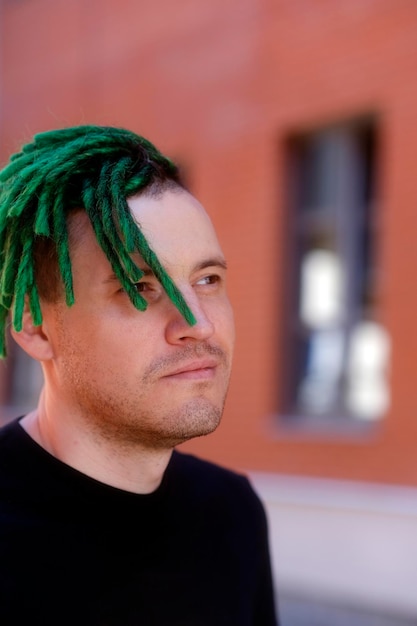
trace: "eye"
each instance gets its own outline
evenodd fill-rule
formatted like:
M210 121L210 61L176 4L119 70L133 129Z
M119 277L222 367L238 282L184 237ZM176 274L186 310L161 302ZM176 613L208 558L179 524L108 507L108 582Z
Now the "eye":
M140 293L145 292L151 289L151 288L149 284L145 282L138 282L133 285L134 288ZM117 293L126 293L125 289L121 286Z
M212 274L205 276L200 279L195 283L198 285L213 285L217 283L221 280L220 276L216 274Z
M152 303L158 301L163 291L162 287L158 281L152 279L150 280L140 281L134 285L135 289L145 298L148 303Z
M150 283L143 282L139 282L135 284L135 287L138 292L141 293L148 291L152 288L151 287L149 284Z

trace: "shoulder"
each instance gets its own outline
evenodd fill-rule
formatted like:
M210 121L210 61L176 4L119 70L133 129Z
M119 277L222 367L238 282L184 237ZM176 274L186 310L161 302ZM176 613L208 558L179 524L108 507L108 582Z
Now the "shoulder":
M264 517L263 506L258 496L245 475L192 455L174 451L171 463L172 480L181 484L181 489L193 494L199 499L218 504L222 503L226 508L230 507L237 512L244 510L247 516L251 512L257 517Z
M0 490L8 489L12 492L20 485L32 482L35 478L36 473L36 463L34 463L34 457L36 457L34 450L36 444L32 441L19 423L20 418L8 423L0 428Z
M21 445L24 438L24 433L19 423L20 418L14 420L7 424L0 427L0 448L2 455L8 450L11 449L13 450Z
M242 474L198 457L174 450L171 462L172 470L177 476L181 476L182 479L186 478L191 482L198 482L200 486L204 485L206 486L212 484L216 486L221 485L227 487L246 486L249 480Z

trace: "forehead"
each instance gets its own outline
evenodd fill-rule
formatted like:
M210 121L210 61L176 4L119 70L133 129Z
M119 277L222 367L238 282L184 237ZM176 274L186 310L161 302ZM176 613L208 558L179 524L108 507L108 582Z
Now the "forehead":
M133 216L151 247L156 253L162 262L169 263L180 258L186 259L189 255L205 256L214 254L221 255L221 249L212 223L208 215L200 203L189 193L181 189L179 190L168 190L158 197L146 196L137 196L129 199L128 203Z
M151 247L163 265L168 265L186 264L188 259L191 264L200 259L214 255L222 256L220 245L210 218L202 206L191 194L182 189L166 191L157 196L138 195L128 199L128 205L134 218ZM69 220L69 229L71 256L76 263L83 256L97 263L100 257L105 265L109 264L97 241L85 211L75 212Z

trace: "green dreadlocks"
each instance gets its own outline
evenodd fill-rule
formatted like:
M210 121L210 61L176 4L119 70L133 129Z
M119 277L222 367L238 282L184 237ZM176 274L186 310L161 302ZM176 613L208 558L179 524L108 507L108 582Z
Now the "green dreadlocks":
M0 357L6 356L5 328L9 311L13 311L13 325L16 331L21 331L25 298L28 297L30 310L35 326L41 324L42 318L35 268L35 249L40 240L46 240L54 246L68 307L74 303L74 298L66 216L71 209L84 208L92 225L98 242L108 259L114 272L135 307L145 311L147 303L133 285L144 275L132 260L131 253L138 251L162 285L169 297L190 325L196 322L181 293L163 268L131 214L127 202L127 198L152 186L169 182L181 185L176 166L145 139L125 129L93 126L79 126L39 134L18 153L12 156L9 163L0 173Z

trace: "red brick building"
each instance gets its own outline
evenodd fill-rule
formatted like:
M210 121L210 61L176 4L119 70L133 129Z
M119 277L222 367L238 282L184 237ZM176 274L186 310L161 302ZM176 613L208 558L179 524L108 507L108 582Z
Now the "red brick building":
M413 288L417 272L417 4L411 0L236 0L135 2L131 0L1 0L0 158L2 162L35 132L59 126L86 123L122 125L145 135L182 164L191 188L214 218L230 267L230 295L235 307L238 339L233 377L224 422L213 436L186 444L186 448L226 465L251 472L269 508L278 580L284 588L359 603L377 604L383 596L382 608L417 615L417 602L406 582L417 574L416 490L417 484L417 389L414 357L417 353L417 290ZM20 406L22 400L11 363L2 378L4 404ZM323 532L338 555L331 563L321 560ZM352 548L343 560L340 549L347 541ZM375 551L386 555L379 564L372 557ZM306 534L306 522L318 532ZM308 555L296 551L304 542Z

